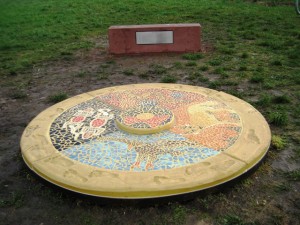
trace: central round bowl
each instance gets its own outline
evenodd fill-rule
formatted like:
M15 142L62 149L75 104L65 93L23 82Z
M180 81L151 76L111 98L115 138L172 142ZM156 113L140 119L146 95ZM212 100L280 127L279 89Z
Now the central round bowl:
M174 115L170 110L166 109L156 106L151 107L143 106L135 108L125 111L116 117L116 123L118 127L122 130L133 134L137 134L141 135L146 134L152 134L167 130L171 128L174 122Z

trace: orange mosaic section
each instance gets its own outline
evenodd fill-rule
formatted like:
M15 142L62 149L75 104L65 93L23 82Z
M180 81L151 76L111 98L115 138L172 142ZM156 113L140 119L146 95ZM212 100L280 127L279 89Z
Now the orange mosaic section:
M216 150L221 151L225 150L233 144L238 137L242 129L241 121L238 115L231 109L224 104L212 99L208 99L208 101L202 102L195 102L181 107L174 110L174 114L176 123L175 124L171 131L172 132L183 135L185 137L202 145Z
M186 137L191 140L198 142L207 147L212 148L216 150L224 150L231 146L233 144L240 132L241 128L238 126L230 124L218 124L220 125L216 125L212 126L200 131L201 132L197 134L193 134L183 135Z

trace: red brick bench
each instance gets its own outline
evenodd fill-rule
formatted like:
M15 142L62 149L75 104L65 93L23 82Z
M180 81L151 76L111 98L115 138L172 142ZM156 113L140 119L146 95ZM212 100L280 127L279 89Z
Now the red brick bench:
M116 26L109 27L109 52L113 54L128 54L149 53L172 52L196 52L200 51L201 47L201 28L200 24L191 23L193 24L167 24L145 25Z

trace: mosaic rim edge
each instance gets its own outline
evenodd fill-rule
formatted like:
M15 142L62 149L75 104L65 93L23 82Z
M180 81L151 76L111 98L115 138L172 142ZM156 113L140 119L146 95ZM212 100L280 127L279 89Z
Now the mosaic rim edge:
M204 189L218 185L233 179L249 170L261 160L267 152L270 142L271 133L267 123L261 114L252 106L242 100L228 94L204 88L185 85L149 84L144 84L140 85L128 85L102 89L95 91L82 94L50 107L42 112L35 118L30 123L23 133L21 140L21 145L22 155L27 165L37 174L50 182L67 189L77 192L90 195L107 197L112 198L142 198L161 197L191 192ZM96 95L103 92L121 89L122 90L130 89L134 86L135 87L148 87L146 88L157 87L168 88L180 90L188 89L188 91L197 92L209 94L217 98L230 98L229 104L238 104L242 103L247 109L239 111L239 115L242 116L241 113L251 117L249 121L253 120L253 115L258 116L260 124L256 123L256 127L262 127L263 125L263 141L251 158L245 161L234 154L226 153L228 157L238 164L243 164L243 166L236 170L229 169L228 173L224 175L222 168L217 168L218 164L213 162L209 168L203 167L205 171L212 171L216 170L220 173L218 181L193 183L194 177L190 175L191 184L179 184L182 176L187 176L186 174L189 169L197 171L198 166L187 166L166 171L152 172L154 171L143 172L148 177L158 177L160 184L158 189L152 185L148 188L143 185L144 189L138 188L135 191L131 184L120 188L124 191L109 188L103 191L93 191L93 187L87 188L89 185L76 183L76 177L75 182L64 181L55 176L44 173L45 169L39 163L44 160L53 160L57 158L62 161L60 167L64 164L68 164L66 159L57 153L49 143L45 145L46 142L49 141L49 137L45 137L45 144L40 143L36 144L37 149L43 149L46 153L41 154L34 150L31 143L33 139L28 139L28 128L38 125L42 126L32 132L35 136L42 131L48 132L49 126L49 121L52 122L54 117L57 117L71 106L92 98ZM250 138L252 134L250 131L255 127L245 124L245 129L241 135L248 135ZM135 172L118 172L119 176L126 179ZM71 172L74 171L67 166L63 168L65 173L70 172L70 177L75 176ZM110 176L108 171L104 169L96 169L106 174L103 179L107 181L106 176ZM86 165L80 165L87 171L91 172L93 169ZM33 162L30 153L34 153L37 157ZM164 177L169 177L171 182L167 185ZM75 168L79 163L75 162L70 168ZM253 143L253 140L244 139L245 142ZM213 157L221 161L219 155ZM137 173L133 175L139 177L141 173ZM114 186L119 186L119 184L115 185L115 179L112 184ZM203 161L207 162L211 163L208 159ZM211 169L214 165L216 168ZM51 108L51 112L47 111ZM202 175L198 173L197 176ZM257 135L261 135L259 132Z
M204 190L218 186L224 184L233 180L237 178L251 170L258 163L264 158L267 153L269 146L263 155L258 159L257 163L248 166L227 177L217 181L205 184L201 184L197 186L186 188L167 190L142 191L130 192L116 192L102 191L104 192L98 191L93 191L86 189L81 189L80 187L70 186L52 179L45 174L40 172L39 170L35 170L27 161L23 155L23 160L28 167L39 176L49 182L55 185L65 189L71 191L81 194L97 197L102 197L110 199L144 199L165 197L169 197L184 194L194 193L195 192Z

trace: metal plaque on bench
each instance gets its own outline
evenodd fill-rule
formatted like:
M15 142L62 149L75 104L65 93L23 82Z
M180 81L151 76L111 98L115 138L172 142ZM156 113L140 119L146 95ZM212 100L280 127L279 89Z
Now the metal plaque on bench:
M173 31L148 31L144 32L136 32L136 44L172 44L173 42Z

